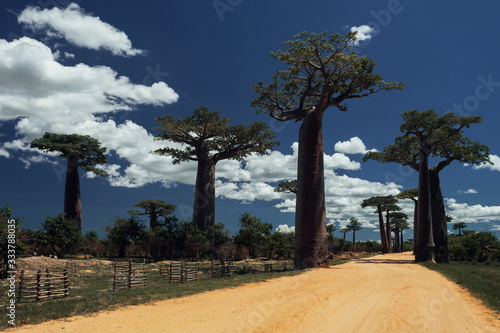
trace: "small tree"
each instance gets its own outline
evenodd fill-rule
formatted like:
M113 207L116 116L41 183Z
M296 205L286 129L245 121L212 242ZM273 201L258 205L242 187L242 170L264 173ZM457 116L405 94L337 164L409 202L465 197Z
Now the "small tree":
M343 239L345 242L346 238L346 233L351 231L351 229L347 227L344 227L343 229L342 227L340 231L343 233Z
M407 225L407 223L408 215L404 213L400 212L392 212L390 218L390 222L391 230L393 230L395 234L395 239L394 252L397 253L401 252L401 247L403 243L400 237L400 231L402 236L402 231Z
M285 50L279 50L270 54L274 59L285 65L286 69L278 70L272 78L272 82L266 85L261 81L253 85L258 97L250 103L260 112L264 112L278 121L302 121L299 132L298 173L297 179L295 268L300 269L311 267L329 267L326 228L326 207L325 203L323 131L322 118L327 109L333 107L343 111L347 111L346 100L362 98L381 91L402 90L404 83L386 82L378 75L373 73L375 65L373 60L357 54L355 45L356 33L350 32L344 37L339 34L313 33L302 32L289 41L285 42Z
M356 242L355 237L356 231L363 229L362 225L356 218L352 217L349 220L349 222L346 227L348 229L353 232L353 250L355 253L356 249Z
M136 244L144 238L145 232L145 226L134 216L126 218L114 218L112 225L105 226L105 230L107 233L107 237L109 242L116 247L118 257L124 257L127 246L131 244Z
M453 229L456 230L458 229L459 235L457 236L462 236L461 231L463 229L467 227L466 223L464 222L461 222L453 224Z
M417 224L418 202L418 188L414 188L412 189L404 190L397 194L395 197L399 200L409 199L413 201L415 206L414 207L413 228L413 241L416 242L417 233L416 232L417 228Z
M155 136L159 140L167 140L172 142L184 144L185 149L172 148L168 147L156 150L154 153L159 155L172 156L174 164L186 161L198 161L196 180L193 213L193 223L198 226L201 230L206 231L215 223L215 166L219 161L229 159L241 161L245 157L253 153L265 153L280 143L272 141L275 135L264 122L255 122L246 126L242 124L229 126L229 119L220 117L220 111L209 111L207 107L201 107L194 110L194 114L184 119L176 119L169 115L156 118L159 126L154 129L160 132Z
M54 250L58 257L63 257L66 252L79 243L81 236L80 232L74 224L74 221L66 218L64 214L60 213L55 217L47 217L42 224L42 230L45 242L48 245Z
M82 166L82 170L94 172L98 176L106 177L107 173L103 170L95 168L95 164L100 163L108 163L105 153L107 148L101 146L99 141L87 135L84 136L76 134L63 134L45 133L43 137L32 141L31 148L37 148L45 152L61 152L60 157L66 159L67 163L67 168L65 185L64 206L64 215L66 219L73 220L75 225L80 233L82 228L81 223L81 198L78 168Z
M140 208L144 210L143 212L139 212L135 210L130 210L129 213L136 215L149 215L150 221L150 229L154 230L154 229L158 227L158 217L163 216L167 216L172 214L176 208L176 205L166 203L160 200L149 199L145 199L133 205Z
M248 213L244 213L240 219L241 228L234 238L234 242L236 245L241 247L244 246L248 248L249 254L253 258L257 257L263 246L266 240L266 236L270 236L272 229L272 224L262 222L261 218L258 218Z

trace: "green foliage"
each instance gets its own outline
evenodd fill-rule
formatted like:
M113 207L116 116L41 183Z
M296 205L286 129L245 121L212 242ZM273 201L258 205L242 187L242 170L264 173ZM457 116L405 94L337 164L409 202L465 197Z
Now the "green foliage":
M269 113L271 117L283 121L293 119L302 120L304 110L314 107L319 107L324 110L330 106L334 106L343 111L347 110L347 105L342 103L347 99L363 97L382 90L403 89L405 83L386 82L378 75L373 73L375 62L371 59L357 54L354 42L356 40L355 33L349 32L345 37L338 34L327 35L327 32L313 33L303 32L294 36L294 39L284 43L286 49L272 52L271 56L277 61L285 65L286 69L276 71L272 82L267 85L261 81L254 85L254 89L259 96L250 103L259 112Z
M406 199L410 199L414 201L418 199L418 188L412 188L414 189L410 189L404 190L399 193L394 197L399 200Z
M349 220L349 222L346 227L349 231L358 231L362 229L363 229L362 224L356 218L352 217Z
M210 247L210 243L207 237L207 232L200 230L197 226L190 222L181 222L180 227L181 239L183 239L184 253L186 257L196 258L200 258L201 254L207 251Z
M135 204L134 206L143 209L143 212L139 212L135 210L129 210L129 213L133 215L149 215L150 219L150 228L153 229L158 226L158 217L163 216L171 215L173 213L177 206L172 204L168 204L161 200L149 199L145 199Z
M456 235L449 235L449 250L451 259L457 261L471 261L484 262L489 258L491 259L500 260L500 243L494 234L490 232L475 232L461 237Z
M280 143L271 141L275 138L275 133L269 129L265 123L257 121L246 126L242 124L229 126L229 118L220 116L220 110L210 111L206 106L195 109L194 114L183 119L176 119L170 115L159 117L155 119L160 125L153 130L160 131L155 137L159 140L165 140L185 144L183 149L166 147L154 151L155 154L172 156L173 164L191 160L197 161L211 157L216 161L227 159L241 160L252 153L265 153Z
M292 193L297 194L297 179L290 181L282 181L278 183L278 187L274 189L275 192Z
M453 229L456 230L458 229L459 235L460 236L462 235L460 231L468 226L464 223L466 222L460 222L458 223L453 224Z
M56 217L46 217L45 221L42 224L42 244L48 245L56 252L57 256L62 257L69 250L79 242L81 237L80 232L74 224L74 221L66 219L63 213L59 213Z
M258 254L262 254L265 247L266 237L270 235L272 230L272 225L269 223L265 223L261 221L261 219L254 216L248 213L244 213L240 219L241 228L238 233L234 238L234 243L240 247L244 247L248 248L251 257L257 257Z
M145 226L134 216L126 218L122 218L118 217L113 220L112 225L108 225L104 228L107 233L108 242L116 248L118 257L124 257L126 249L128 245L135 244L144 239L145 235Z
M71 156L79 166L81 166L83 170L93 172L97 175L102 176L107 176L107 173L103 170L95 168L94 164L103 163L108 163L106 153L107 147L101 147L99 141L87 135L69 134L58 134L46 132L43 137L32 141L31 146L33 148L37 148L46 152L61 152L60 157L64 158L68 158Z
M396 137L395 143L384 148L383 152L369 152L365 154L364 161L371 159L384 163L395 162L419 170L420 152L424 151L427 156L435 156L443 159L437 166L440 170L455 160L464 163L475 164L492 163L489 159L489 150L487 146L463 136L463 128L469 128L471 124L482 123L481 117L477 116L464 117L449 113L439 116L433 109L420 112L413 110L405 111L402 115L404 121L400 128L403 135Z

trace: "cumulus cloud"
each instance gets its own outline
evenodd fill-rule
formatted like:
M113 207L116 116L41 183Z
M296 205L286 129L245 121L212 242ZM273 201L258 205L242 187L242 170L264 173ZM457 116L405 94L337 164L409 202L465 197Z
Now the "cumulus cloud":
M496 171L500 171L500 157L496 155L489 155L489 157L490 159L493 164L487 164L475 165L471 168L476 169L488 169Z
M293 226L291 227L286 224L281 224L276 227L275 232L280 233L284 233L286 234L295 232L295 226Z
M369 151L376 151L376 149L367 150L366 146L365 145L362 140L358 137L352 137L350 140L346 141L340 141L335 144L334 148L336 152L346 154L365 154Z
M110 51L115 55L126 56L133 56L143 53L144 51L133 48L131 42L126 34L97 17L86 14L84 10L80 8L78 4L72 3L65 9L54 8L50 9L43 9L31 6L22 11L18 17L18 22L35 31L41 31L46 33L50 37L55 37L64 38L70 43L76 46L95 50L102 49Z
M453 221L470 223L481 222L485 222L498 221L500 214L500 206L483 206L478 204L474 205L470 205L466 203L458 203L456 199L450 198L445 200L446 204L448 208L447 212L453 219Z
M478 192L477 190L473 189L469 189L464 191L463 190L459 190L458 193L461 194L477 194Z
M365 41L363 40L371 39L372 35L375 31L375 28L373 28L367 25L363 25L359 26L354 26L350 28L351 32L357 32L356 36L357 38L356 43L355 41L354 45L358 45L360 41Z

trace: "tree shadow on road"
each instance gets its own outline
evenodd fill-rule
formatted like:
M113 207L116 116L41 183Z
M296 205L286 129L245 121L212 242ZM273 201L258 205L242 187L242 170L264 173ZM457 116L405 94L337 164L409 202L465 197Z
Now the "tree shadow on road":
M352 261L355 263L368 264L413 264L415 263L413 259L397 259L393 260L389 259L369 258L363 258L365 259L360 259Z

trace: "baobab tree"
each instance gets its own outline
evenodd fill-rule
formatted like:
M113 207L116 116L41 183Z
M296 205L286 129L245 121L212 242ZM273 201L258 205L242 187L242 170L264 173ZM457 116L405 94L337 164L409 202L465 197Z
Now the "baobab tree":
M374 73L375 62L371 59L357 54L355 45L356 33L350 31L345 37L339 34L313 33L302 32L289 41L284 43L285 49L272 52L271 56L288 68L276 71L271 83L265 84L261 81L253 85L258 97L250 103L260 112L265 112L278 121L301 121L298 140L299 145L298 160L296 214L296 238L294 267L298 269L329 266L326 229L326 209L325 204L323 130L322 119L325 111L332 106L342 111L347 111L346 100L362 98L381 91L402 90L405 85L401 82L384 82L380 76Z
M228 126L230 120L226 117L220 117L220 110L210 111L206 106L195 109L193 115L182 119L176 119L170 115L159 117L155 119L160 125L154 129L159 132L155 137L159 140L165 140L185 144L185 148L181 149L168 147L155 150L154 153L159 155L172 156L174 164L186 161L197 161L197 169L193 213L193 222L201 231L208 231L210 227L214 225L215 217L215 167L219 161L229 159L241 161L245 157L253 153L265 153L280 143L273 141L275 134L265 123L257 121L246 126L242 124Z
M164 201L152 199L145 199L135 204L134 206L143 209L143 213L136 210L129 210L129 213L136 215L149 215L150 221L150 229L153 230L158 226L158 217L171 215L177 207L176 205L170 204L165 203Z
M298 194L297 193L297 180L293 180L289 181L282 181L278 183L278 187L274 189L275 192L290 193Z
M439 172L453 161L478 165L485 163L491 163L489 159L489 150L487 146L463 136L463 130L473 124L482 122L482 118L477 116L463 117L450 113L439 116L433 109L422 112L411 110L403 113L402 116L404 121L400 129L404 134L395 138L395 144L387 146L382 152L369 152L365 155L364 160L372 159L381 162L395 162L411 167L419 172L418 193L417 232L414 244L415 250L415 261L420 262L424 261L449 263L446 217L439 177ZM429 168L429 159L431 155L442 159L433 167Z
M395 239L394 252L397 253L401 252L402 240L400 244L401 239L400 234L407 224L408 215L404 213L400 212L393 212L390 216L390 226L392 230L394 230L395 235Z
M388 239L387 233L384 227L384 222L382 213L383 209L383 206L394 202L392 196L375 196L368 199L363 200L361 204L361 208L370 207L378 207L376 212L378 215L380 233L382 248L382 253L389 253L391 250L390 242L390 238Z
M353 250L355 253L356 249L356 242L355 237L356 231L363 229L362 225L356 218L352 217L349 220L349 222L346 227L349 230L353 232Z
M46 132L43 137L32 141L31 147L39 149L45 152L60 152L60 157L66 159L67 167L65 184L64 207L64 217L68 220L73 220L77 229L81 234L81 198L79 176L78 168L80 167L85 171L90 171L99 176L105 177L107 175L106 171L95 167L96 164L107 163L106 147L102 147L98 140L87 135L69 134L58 134Z
M459 235L458 233L459 238L461 235L462 237L461 230L467 227L466 223L464 222L461 222L453 224L453 229L456 230L458 229Z
M417 232L416 234L417 226L417 222L418 200L418 188L414 188L412 189L404 190L397 194L395 197L399 200L409 199L413 201L415 206L414 207L413 228L413 244L417 243L416 242Z

